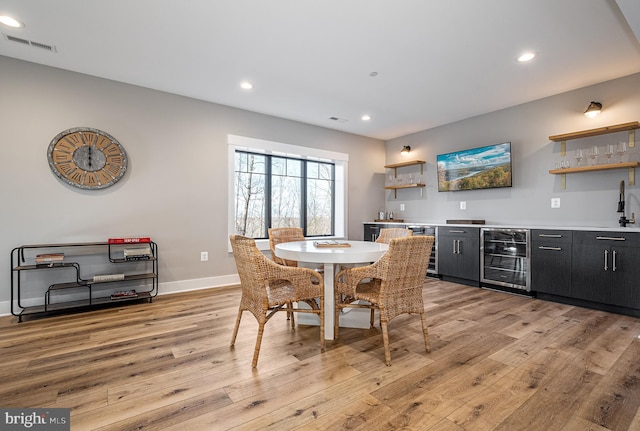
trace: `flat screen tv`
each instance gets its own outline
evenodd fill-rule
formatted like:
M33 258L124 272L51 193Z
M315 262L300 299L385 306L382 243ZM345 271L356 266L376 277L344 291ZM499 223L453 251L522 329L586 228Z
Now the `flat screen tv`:
M438 155L437 159L438 192L508 187L512 187L511 156L511 142L491 145Z

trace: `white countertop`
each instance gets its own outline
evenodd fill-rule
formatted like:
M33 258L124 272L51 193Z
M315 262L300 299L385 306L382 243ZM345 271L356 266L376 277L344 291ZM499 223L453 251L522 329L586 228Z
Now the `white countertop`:
M382 222L366 221L362 224L394 224L401 225L430 226L453 227L466 227L489 228L512 229L537 229L560 230L600 231L621 232L640 232L640 228L635 225L630 225L629 227L611 226L570 226L548 225L533 225L523 224L519 225L513 224L449 224L441 222L435 222L413 221L404 220L403 222Z

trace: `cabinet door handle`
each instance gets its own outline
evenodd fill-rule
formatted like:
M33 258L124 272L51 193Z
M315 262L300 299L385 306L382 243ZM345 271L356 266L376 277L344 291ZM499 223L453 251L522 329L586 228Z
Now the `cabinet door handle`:
M563 251L561 247L557 247L541 246L537 247L542 250Z
M608 269L608 250L604 250L604 271L607 271Z
M617 253L614 249L612 252L612 271L616 272L615 271L617 270L617 266L616 261Z
M465 231L463 230L450 230L447 232L452 233L465 233Z
M539 237L550 238L562 238L562 235L558 234L539 234Z
M460 243L461 245L461 240L457 240L457 254L461 254L461 250Z
M453 241L453 254L457 254L457 240L455 239L451 240Z
M624 237L610 237L600 236L596 236L596 239L598 240L602 240L621 241L626 241L626 238Z

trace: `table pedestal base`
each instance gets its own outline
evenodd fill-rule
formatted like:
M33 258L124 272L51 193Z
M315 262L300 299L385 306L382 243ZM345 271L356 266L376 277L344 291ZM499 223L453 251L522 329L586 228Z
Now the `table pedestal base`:
M370 329L370 309L354 308L352 309L343 309L339 316L339 326L342 328L349 328ZM317 315L305 313L299 313L295 316L297 324L319 326L319 319ZM305 303L298 303L299 308L311 308Z

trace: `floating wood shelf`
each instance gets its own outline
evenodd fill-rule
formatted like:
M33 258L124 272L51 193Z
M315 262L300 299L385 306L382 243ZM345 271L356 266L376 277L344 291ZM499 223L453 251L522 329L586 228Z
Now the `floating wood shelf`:
M422 176L424 173L424 164L427 162L420 160L413 160L392 164L383 166L387 169L394 169L394 178L397 178L397 169L399 168L417 165L420 165L420 175ZM417 183L412 184L395 185L389 186L385 186L385 190L386 189L394 190L394 198L398 199L397 198L397 189L414 188L420 188L421 195L422 197L422 188L425 187L425 184Z
M635 168L640 166L640 162L633 161L631 162L625 162L590 166L569 168L557 169L549 170L549 174L562 175L562 189L566 189L566 178L565 174L587 172L606 170L628 168L628 181L630 186L635 185Z
M409 188L424 187L425 187L425 184L418 183L414 183L414 184L392 185L394 186L385 186L385 189L389 189L393 190Z
M397 198L397 191L398 189L417 188L421 188L421 197L422 195L422 189L427 185L420 183L415 183L411 184L396 185L390 186L385 186L385 189L393 190L394 192L394 198Z
M411 160L413 161L409 161L398 163L386 165L383 167L393 169L401 167L405 167L415 165L423 165L427 162L424 161L418 160Z
M637 121L632 122L609 126L581 131L549 136L549 141L560 142L560 153L562 157L566 156L566 141L570 140L590 137L620 132L625 131L629 131L628 144L628 148L635 148L635 130L640 128L640 123ZM562 190L566 188L566 173L574 173L604 170L628 168L629 174L629 185L635 185L635 167L639 166L640 162L628 162L624 163L609 164L581 167L549 170L549 174L557 174L562 176L561 185Z
M608 164L589 166L548 170L550 174L562 174L584 172L594 171L615 169L630 168L634 168L640 166L640 162L634 161L630 162L627 162Z
M638 121L626 123L587 130L557 135L549 136L549 140L556 142L584 138L606 134L615 133L617 132L634 130L640 128L640 123Z

